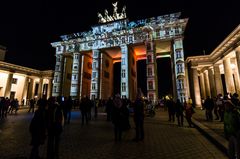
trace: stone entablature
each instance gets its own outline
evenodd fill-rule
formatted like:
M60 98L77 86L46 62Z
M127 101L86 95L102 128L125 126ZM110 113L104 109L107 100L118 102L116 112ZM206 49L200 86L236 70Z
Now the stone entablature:
M199 65L208 63L209 64L213 64L215 63L224 57L232 51L236 49L236 48L240 46L240 25L238 25L234 30L234 31L230 33L218 47L209 55L191 56L186 59L187 64L188 63L191 61L197 62Z
M91 31L77 33L66 35L61 36L63 41L59 42L52 43L52 46L57 48L56 54L61 54L64 52L71 52L88 51L94 49L99 49L111 47L119 46L123 44L128 44L141 43L145 41L147 35L142 32L144 26L148 26L153 28L152 37L153 35L153 40L167 40L178 37L176 36L182 37L184 31L187 23L189 19L179 19L181 13L173 13L173 14L155 17L134 21L129 22L128 19L121 20L103 24L95 26L93 26Z
M46 77L53 78L54 71L52 70L50 70L42 71L30 68L22 66L9 63L0 61L0 70L1 70L17 73L21 73L31 76L31 75L35 76Z

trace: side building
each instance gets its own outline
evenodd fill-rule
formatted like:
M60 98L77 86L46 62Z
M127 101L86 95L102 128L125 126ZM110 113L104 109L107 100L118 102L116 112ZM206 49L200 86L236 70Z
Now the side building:
M188 70L189 82L189 88L190 94L196 106L201 106L201 99L206 99L207 96L213 98L220 94L224 95L236 93L240 94L240 63L240 25L238 25L224 40L212 53L208 55L194 56L188 57L185 62L187 66Z
M26 67L5 62L4 63L4 58L6 50L6 48L2 46L0 48L0 97L7 97L11 99L13 99L17 98L20 104L22 104L26 105L28 100L34 98L38 99L41 98L48 98L51 96L52 92L52 84L53 76L54 72L52 70L42 71Z

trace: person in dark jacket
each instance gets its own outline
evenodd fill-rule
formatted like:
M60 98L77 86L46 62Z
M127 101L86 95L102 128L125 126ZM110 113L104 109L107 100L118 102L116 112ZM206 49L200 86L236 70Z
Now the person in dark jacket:
M47 155L47 159L58 159L59 157L59 151L60 137L63 130L64 120L64 118L63 111L60 105L61 101L61 97L58 97L57 102L54 97L53 97L49 99L48 104L48 118L47 122L48 130L48 136Z
M123 123L122 125L123 119L122 121L123 117L122 106L122 102L121 98L119 94L117 94L114 99L114 105L112 109L112 122L114 126L114 133L115 141L121 141L122 135L122 127Z
M143 140L144 138L144 102L142 98L142 93L140 89L138 89L137 96L137 97L134 103L134 118L136 134L135 138L132 140L136 141Z
M29 129L31 134L32 140L31 138L32 151L31 149L30 159L39 159L39 146L43 144L44 144L46 137L47 128L46 123L46 110L45 108L47 104L47 101L42 99L39 99L38 109L35 112L34 116L31 121Z
M177 99L176 104L176 115L178 122L178 126L183 126L183 115L184 107L182 103L181 103L179 99Z

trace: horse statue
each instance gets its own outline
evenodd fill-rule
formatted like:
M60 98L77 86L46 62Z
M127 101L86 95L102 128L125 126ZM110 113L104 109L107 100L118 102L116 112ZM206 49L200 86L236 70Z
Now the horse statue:
M106 21L105 17L104 19L103 17L100 12L99 14L98 12L99 23L105 23Z
M118 2L114 2L116 3L112 3L113 7L113 16L114 20L117 20L119 18L119 14L117 12L118 7L117 6Z
M107 22L115 20L112 18L113 17L108 15L108 12L105 8L105 19Z

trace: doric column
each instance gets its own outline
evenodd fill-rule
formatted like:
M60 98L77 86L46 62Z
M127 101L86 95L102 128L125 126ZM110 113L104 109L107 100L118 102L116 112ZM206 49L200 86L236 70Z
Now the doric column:
M206 93L205 84L204 77L204 73L201 73L200 76L200 83L201 93L201 97L204 99L206 99Z
M238 67L238 74L240 79L240 48L239 48L235 50L236 57L237 65L236 67Z
M185 69L186 83L186 98L187 100L190 96L190 92L189 83L189 76L187 64L185 62Z
M216 97L216 90L214 76L213 70L211 67L208 71L209 80L210 88L211 97Z
M223 61L224 69L225 81L226 83L227 93L233 93L231 94L235 93L234 83L232 71L230 58L225 58Z
M205 89L206 91L206 96L209 97L207 96L211 97L210 86L208 75L208 71L206 70L204 73Z
M42 98L43 86L43 79L42 76L39 80L38 91L38 98Z
M24 99L24 101L23 105L25 105L27 100L27 94L28 90L29 78L27 75L25 78L24 85L23 89L22 100Z
M128 46L125 44L124 44L120 46L121 48L121 54L122 52L121 59L121 89L120 87L121 91L121 97L126 96L124 97L129 98L129 74L128 57Z
M14 72L9 72L7 81L6 86L5 92L4 96L10 98L10 93L12 85L13 73Z
M223 89L221 75L219 65L214 65L213 70L214 68L214 77L216 89L216 94L218 95L219 94L223 94Z
M236 59L234 59L234 63L235 67L233 71L234 77L235 89L238 94L240 94L240 86L239 71L238 64Z
M31 99L34 97L34 80L31 78L29 78L29 88L28 97L26 98Z
M91 96L90 94L91 98L90 96L91 99L95 99L100 97L100 60L101 62L100 57L101 55L100 50L92 50L92 70L91 87Z
M63 63L64 61L64 57L61 55L56 55L56 62L53 83L53 89L52 96L57 97L55 96L60 96L62 93L62 85L63 73L64 67L63 69L64 65Z
M194 92L194 100L196 107L200 107L201 105L201 101L200 90L198 76L198 72L196 67L192 67L191 69L192 69L193 80Z
M73 53L72 71L71 85L70 96L74 97L72 98L75 99L79 97L79 78L80 80L79 76L80 60L81 58L80 53Z
M185 87L187 86L186 81L185 68L184 61L184 57L183 42L182 38L176 38L178 39L174 39L173 47L173 51L174 53L172 58L173 62L174 69L173 73L174 72L173 76L175 76L177 92L177 98L180 99L181 102L185 102L183 101L187 100L186 91L187 88ZM173 84L174 86L174 81ZM174 98L176 98L175 96Z
M48 78L48 82L47 95L47 99L51 97L52 97L52 91L53 83L53 79L52 78Z

